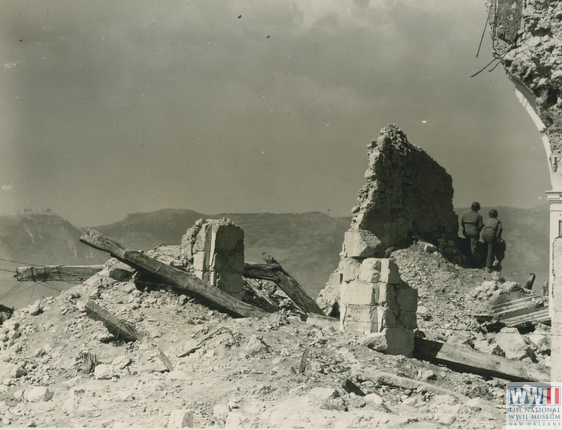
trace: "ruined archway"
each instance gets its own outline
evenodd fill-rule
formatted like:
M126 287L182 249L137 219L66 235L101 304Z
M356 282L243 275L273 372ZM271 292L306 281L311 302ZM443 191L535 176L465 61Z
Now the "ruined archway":
M545 0L493 0L489 5L491 31L494 57L501 62L509 78L515 85L516 96L531 117L541 135L548 161L552 190L546 192L550 205L550 262L549 279L550 311L552 322L552 381L562 381L562 210L562 19L562 3Z

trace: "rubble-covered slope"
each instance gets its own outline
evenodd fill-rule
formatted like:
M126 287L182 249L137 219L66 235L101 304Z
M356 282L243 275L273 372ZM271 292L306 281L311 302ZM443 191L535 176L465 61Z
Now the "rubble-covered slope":
M418 360L380 354L362 345L361 339L328 327L318 327L301 321L298 317L278 312L265 319L235 319L204 306L191 299L165 290L140 291L132 281L119 282L107 276L97 275L54 298L44 299L41 303L18 311L0 329L0 411L3 426L78 427L165 427L172 412L178 410L192 412L195 427L293 427L424 428L445 427L464 428L501 427L504 418L502 408L505 381L458 373ZM144 336L142 341L130 342L116 341L102 324L89 318L84 311L85 300L91 300L118 317L133 324ZM219 329L223 329L201 344L201 348L186 356L179 357ZM447 310L447 316L434 315L434 321L452 318ZM98 365L90 373L93 355Z

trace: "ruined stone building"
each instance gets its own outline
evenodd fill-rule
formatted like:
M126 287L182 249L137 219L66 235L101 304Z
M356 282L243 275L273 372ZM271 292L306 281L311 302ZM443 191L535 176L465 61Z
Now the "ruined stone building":
M551 381L562 381L562 2L546 0L496 0L489 3L490 26L493 43L493 54L502 64L509 78L514 84L517 97L531 117L541 135L548 161L552 190L546 191L550 205L550 308L552 323L552 350L553 364Z
M411 355L414 345L414 331L416 327L417 291L401 280L397 265L389 256L393 249L409 246L416 240L432 243L450 260L461 263L463 257L457 249L458 218L453 209L453 190L451 176L424 151L408 142L406 135L395 124L381 129L379 137L368 145L369 164L365 176L366 183L359 192L358 205L352 209L353 215L350 228L345 234L339 266L331 276L325 289L320 293L318 301L328 315L339 316L342 330L362 334L372 334L369 345L386 353Z

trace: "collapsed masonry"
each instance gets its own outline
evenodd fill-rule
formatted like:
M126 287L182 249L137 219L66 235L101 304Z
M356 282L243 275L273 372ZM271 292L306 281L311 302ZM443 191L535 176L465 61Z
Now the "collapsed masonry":
M490 23L494 57L500 60L509 78L515 85L516 96L531 117L540 133L548 160L552 191L546 191L550 205L550 313L552 321L552 350L553 364L551 381L560 381L562 377L562 289L562 2L545 0L498 0L489 3L490 13Z
M230 220L225 218L218 220L198 220L193 227L189 228L182 238L181 251L185 255L195 274L198 278L238 299L242 298L244 262L244 231Z
M458 218L453 209L453 192L451 176L420 148L409 143L404 133L395 124L381 129L379 137L368 145L369 166L365 174L366 183L359 192L358 205L352 210L353 216L350 228L345 234L339 266L331 276L325 289L320 292L318 302L327 315L340 316L341 330L363 334L374 333L370 338L370 346L388 353L411 356L414 345L414 331L416 327L417 291L401 281L397 266L390 256L392 250L408 246L416 239L436 244L442 254L454 262L462 263L463 257L457 248Z

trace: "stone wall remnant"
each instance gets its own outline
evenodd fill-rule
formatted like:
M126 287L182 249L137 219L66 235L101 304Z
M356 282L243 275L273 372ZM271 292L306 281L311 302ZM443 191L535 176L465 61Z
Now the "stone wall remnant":
M340 295L340 327L342 331L366 335L374 334L369 339L369 346L382 352L411 356L414 345L414 334L413 330L417 328L416 316L417 304L417 291L401 281L397 264L390 258L343 258L340 267L342 276L335 278L339 283Z
M353 216L350 229L346 235L343 250L347 257L384 257L389 249L407 247L415 240L422 240L438 245L442 253L448 248L449 252L456 255L455 249L458 227L458 218L453 209L453 189L451 176L422 149L408 142L406 135L397 125L392 124L381 129L379 137L368 145L369 164L365 175L366 183L358 194L358 207L352 208Z
M182 238L181 251L187 258L189 264L193 269L195 275L211 285L215 286L238 299L241 299L243 282L242 274L244 269L244 231L230 220L224 218L219 220L211 220L199 219L186 233Z
M328 316L339 316L342 330L369 335L368 346L392 354L410 355L413 349L414 329L416 329L417 291L401 281L397 266L390 256L393 250L409 246L416 240L434 244L445 257L458 264L463 263L463 257L458 248L458 218L453 209L453 189L451 176L422 149L409 143L405 134L397 125L392 124L381 129L379 137L368 145L368 168L365 174L366 183L359 192L358 205L352 209L353 216L349 230L345 233L339 266L331 276L325 289L321 291L317 301Z

